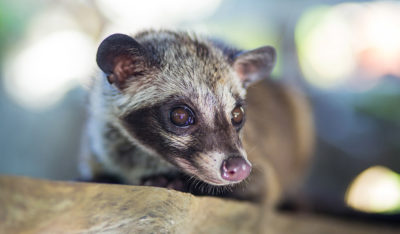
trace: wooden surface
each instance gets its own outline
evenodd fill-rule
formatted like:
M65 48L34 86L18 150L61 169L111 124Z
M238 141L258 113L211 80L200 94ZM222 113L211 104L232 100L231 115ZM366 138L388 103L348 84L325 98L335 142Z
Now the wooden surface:
M0 177L0 233L98 233L103 232L110 233L114 232L123 233L254 233L258 214L257 207L247 203L240 203L222 200L215 198L195 197L191 195L171 190L149 187L98 184L67 182L60 182L32 179L20 177L6 177Z
M256 233L259 222L259 206L244 202L237 202L208 197L197 197L176 191L159 188L131 186L49 181L22 177L0 176L0 233L190 233ZM376 233L383 234L400 233L400 229L392 227L352 222L311 215L296 215L272 213L261 222L263 233L304 234L320 233L329 234L363 234Z

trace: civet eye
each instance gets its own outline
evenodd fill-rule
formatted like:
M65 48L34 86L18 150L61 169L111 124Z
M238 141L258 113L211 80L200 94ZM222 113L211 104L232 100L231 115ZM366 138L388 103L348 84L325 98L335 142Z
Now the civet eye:
M185 106L181 106L179 107L173 108L170 113L170 118L171 122L177 126L181 127L185 127L194 124L194 116L193 112L189 107Z
M242 106L238 106L234 108L231 113L232 115L232 122L234 125L238 125L242 123L244 116L244 110Z

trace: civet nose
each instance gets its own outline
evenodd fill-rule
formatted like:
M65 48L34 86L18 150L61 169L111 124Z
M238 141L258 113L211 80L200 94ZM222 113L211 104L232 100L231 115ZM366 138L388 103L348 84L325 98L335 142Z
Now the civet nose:
M248 164L246 160L240 157L232 157L223 161L221 168L221 175L223 179L230 181L238 182L246 178L250 174L251 170L251 165Z

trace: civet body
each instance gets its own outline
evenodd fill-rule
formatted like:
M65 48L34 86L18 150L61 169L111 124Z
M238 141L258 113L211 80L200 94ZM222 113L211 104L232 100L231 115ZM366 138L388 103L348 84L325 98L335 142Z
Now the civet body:
M94 81L90 93L89 114L82 157L81 171L86 180L100 180L111 177L128 184L161 186L201 194L223 194L241 199L277 198L281 191L291 191L304 170L312 147L312 126L307 103L302 96L295 91L268 79L276 59L275 49L267 46L248 51L242 51L225 45L221 42L182 32L164 31L146 31L133 36L118 34L111 35L100 44L97 54L97 63L101 71ZM264 81L252 86L258 80Z

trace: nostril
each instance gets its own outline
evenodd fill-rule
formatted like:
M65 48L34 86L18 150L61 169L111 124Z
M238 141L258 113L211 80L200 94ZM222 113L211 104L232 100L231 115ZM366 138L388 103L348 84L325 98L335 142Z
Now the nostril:
M251 169L251 165L248 164L246 160L240 157L233 157L227 159L223 161L221 168L221 175L223 179L230 181L236 181L234 182L240 181L246 178L250 173Z

